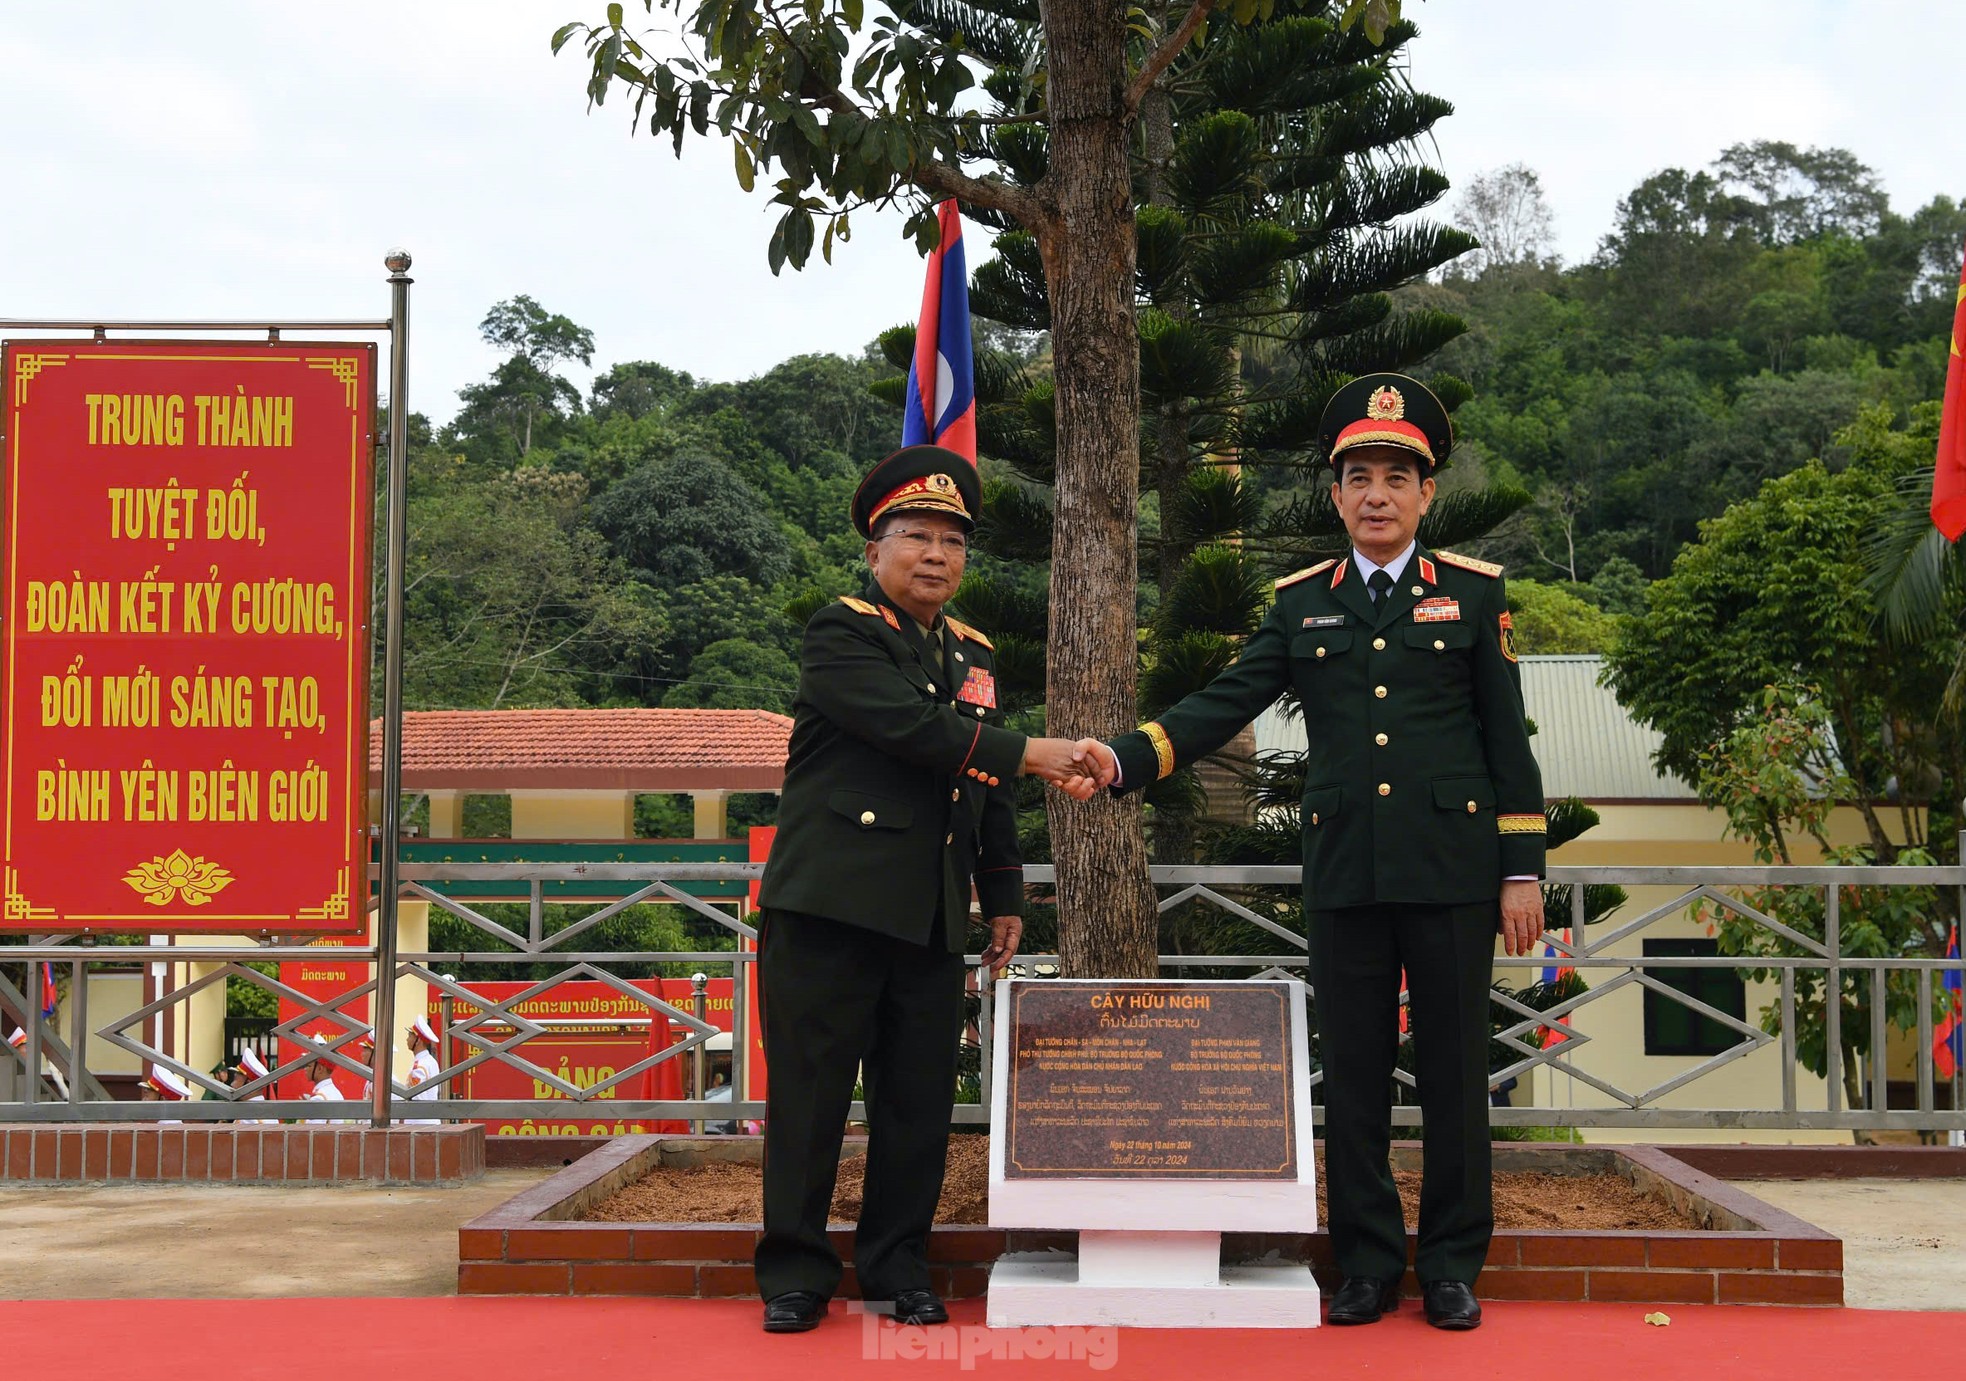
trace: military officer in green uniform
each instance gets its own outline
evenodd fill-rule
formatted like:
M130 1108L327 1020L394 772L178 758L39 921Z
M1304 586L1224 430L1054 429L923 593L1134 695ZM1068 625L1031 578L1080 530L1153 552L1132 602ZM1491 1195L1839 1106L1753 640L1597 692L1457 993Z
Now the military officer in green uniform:
M973 886L991 931L982 962L999 967L1017 952L1022 892L1012 781L1022 771L1093 790L1070 742L1028 737L1003 726L990 639L941 611L960 583L981 494L975 466L959 453L926 445L904 448L872 468L851 507L873 578L861 597L844 597L816 613L806 626L778 828L760 887L762 1016L768 1073L763 1227L754 1262L768 1332L798 1332L818 1325L843 1272L825 1229L854 1082L861 1078L870 1123L863 1199L853 1257L861 1297L891 1303L902 1323L942 1323L948 1314L931 1288L925 1246L943 1179L963 1012L964 952Z
M1497 929L1511 955L1526 953L1541 929L1545 823L1540 773L1530 749L1501 567L1417 545L1416 533L1453 440L1445 409L1420 382L1399 374L1354 379L1331 398L1320 431L1336 476L1332 493L1353 543L1353 551L1278 580L1273 608L1231 667L1155 721L1113 741L1105 770L1119 790L1134 790L1218 749L1288 688L1300 697L1310 746L1301 812L1307 933L1323 1063L1329 1232L1344 1282L1331 1304L1332 1323L1369 1323L1396 1306L1407 1257L1401 1208L1388 1162L1400 975L1405 971L1426 1138L1416 1266L1428 1322L1447 1328L1475 1328L1481 1315L1472 1291L1492 1233L1487 1081L1489 991Z

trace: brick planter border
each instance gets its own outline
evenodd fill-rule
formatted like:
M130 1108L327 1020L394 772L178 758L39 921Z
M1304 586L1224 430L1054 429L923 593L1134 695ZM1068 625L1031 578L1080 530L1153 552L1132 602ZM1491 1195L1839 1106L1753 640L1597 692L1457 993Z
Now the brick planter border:
M1496 1169L1567 1174L1614 1172L1706 1225L1703 1231L1649 1232L1497 1231L1478 1291L1487 1299L1822 1305L1843 1303L1841 1240L1708 1175L1658 1147L1559 1147L1506 1143L1495 1146ZM755 1296L751 1260L758 1224L628 1224L580 1221L586 1209L660 1165L757 1160L756 1138L622 1137L459 1229L460 1294ZM934 1287L950 1299L982 1295L991 1263L1002 1253L1076 1249L1076 1234L938 1225L931 1233L929 1249ZM1309 1262L1325 1289L1338 1284L1327 1233L1225 1233L1224 1259L1251 1260L1270 1255ZM841 1227L830 1232L843 1257L850 1258L852 1231ZM1417 1147L1400 1146L1395 1158L1417 1160ZM857 1293L850 1265L840 1293ZM1405 1288L1418 1292L1410 1273Z
M480 1124L379 1129L355 1127L135 1126L128 1124L83 1124L57 1127L19 1124L0 1126L0 1184L256 1184L296 1186L352 1183L442 1185L479 1179L484 1173L484 1135Z

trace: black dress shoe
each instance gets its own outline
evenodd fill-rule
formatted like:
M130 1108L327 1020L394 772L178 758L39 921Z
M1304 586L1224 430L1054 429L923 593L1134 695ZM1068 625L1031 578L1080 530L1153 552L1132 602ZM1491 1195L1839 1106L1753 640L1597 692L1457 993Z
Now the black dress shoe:
M1423 1303L1427 1322L1434 1327L1449 1330L1470 1330L1480 1326L1482 1311L1470 1287L1458 1281L1434 1281L1423 1286Z
M943 1301L928 1288L900 1291L892 1301L894 1318L897 1324L916 1326L948 1323L949 1316Z
M1328 1316L1329 1323L1336 1325L1358 1325L1374 1323L1384 1314L1398 1310L1398 1282L1386 1283L1371 1277L1347 1277L1332 1300Z
M778 1333L804 1332L817 1327L827 1313L828 1299L814 1292L794 1291L775 1296L765 1302L763 1331Z

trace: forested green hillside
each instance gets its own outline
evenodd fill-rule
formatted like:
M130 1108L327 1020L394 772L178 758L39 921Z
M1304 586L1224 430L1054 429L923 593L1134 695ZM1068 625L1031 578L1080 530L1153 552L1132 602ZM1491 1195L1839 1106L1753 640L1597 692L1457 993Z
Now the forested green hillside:
M1475 391L1455 416L1462 440L1447 488L1504 480L1534 493L1536 503L1475 546L1510 567L1526 651L1606 651L1619 613L1633 612L1706 520L1816 458L1833 474L1851 462L1843 433L1860 419L1899 431L1940 394L1966 208L1943 196L1914 211L1894 211L1875 175L1847 153L1764 143L1725 150L1708 169L1659 171L1619 202L1613 228L1590 263L1564 266L1547 258L1548 221L1532 171L1515 168L1472 181L1456 215L1486 246L1432 281L1401 290L1407 306L1455 313L1469 326L1422 369L1461 376ZM483 332L507 357L439 431L417 418L411 492L406 704L413 708L542 705L788 706L798 631L787 606L856 588L863 578L845 508L860 472L897 443L900 415L869 388L895 372L871 343L858 357L798 356L744 383L699 381L682 361L604 367L585 396L563 377L570 362L591 363L597 343L578 325L518 296L489 310ZM990 343L1044 367L1043 340L992 329ZM914 285L896 284L896 319L906 317ZM1277 509L1298 495L1263 495Z

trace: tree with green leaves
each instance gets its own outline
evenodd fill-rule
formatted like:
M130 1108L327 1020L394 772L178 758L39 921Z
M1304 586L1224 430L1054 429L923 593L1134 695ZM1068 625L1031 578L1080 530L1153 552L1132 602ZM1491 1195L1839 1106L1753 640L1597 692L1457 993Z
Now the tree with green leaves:
M1272 577L1346 543L1317 475L1322 460L1311 432L1333 388L1364 369L1413 367L1462 329L1459 319L1436 310L1395 308L1391 293L1471 248L1469 236L1412 218L1439 197L1447 182L1418 155L1421 142L1451 107L1403 84L1397 67L1413 26L1394 23L1375 44L1327 19L1324 4L1282 4L1247 26L1212 28L1177 59L1143 105L1131 155L1137 252L1135 291L1143 407L1140 452L1145 640L1139 714L1151 715L1205 683L1230 660L1265 608ZM957 604L1017 655L1047 642L1050 610L1040 598L1052 554L1051 490L1058 470L1055 386L1047 358L978 351L980 448L1008 468L989 472L981 547L995 559L973 569ZM1000 329L1039 337L1053 325L1049 289L1036 242L1023 228L996 220L995 255L975 272L971 310ZM1152 856L1159 862L1193 861L1202 795L1187 769L1150 790ZM1027 95L1017 73L1036 36L1030 25L964 32L973 52L996 66L984 83L994 119L1011 120ZM1453 493L1429 520L1428 541L1456 541L1506 517L1526 496L1492 490ZM1001 138L1001 161L1014 181L1044 176L1043 138L1015 130ZM1012 655L999 681L1031 704L1045 699L1041 682L1018 683L1020 666L1036 673L1038 658ZM904 326L882 334L883 353L899 368L913 354L914 328ZM1216 773L1210 813L1235 813L1236 784ZM1432 380L1451 404L1466 395L1455 379ZM1246 770L1253 743L1240 743L1223 756ZM1040 567L1005 570L1002 557Z
M593 333L562 315L549 313L530 297L522 294L494 305L480 324L481 337L508 354L489 381L464 388L459 395L464 405L448 431L478 453L474 459L508 461L526 456L534 446L535 424L543 418L558 424L581 409L579 390L553 370L567 360L590 363L594 346Z
M1940 704L1958 644L1941 640L1894 639L1865 592L1866 554L1879 539L1904 477L1916 474L1932 449L1932 432L1895 429L1887 409L1872 409L1838 438L1853 460L1835 475L1817 461L1763 484L1756 495L1701 525L1701 540L1680 554L1670 574L1649 588L1645 613L1626 620L1607 664L1609 683L1628 710L1663 734L1658 765L1689 781L1698 781L1708 755L1762 717L1768 687L1808 685L1845 790L1839 801L1859 812L1871 860L1890 864L1906 847L1948 851L1945 822L1955 820L1966 757L1958 716ZM1940 595L1953 622L1961 606L1955 593ZM1944 927L1934 914L1928 939L1942 944Z
M1052 583L1047 707L1053 733L1113 732L1133 721L1140 380L1133 287L1136 263L1129 155L1142 108L1211 20L1249 23L1274 12L1273 0L1235 0L1217 17L1215 0L1136 6L1117 0L1035 6L1028 0L907 0L869 15L860 0L821 0L793 9L762 0L644 0L644 10L674 12L682 31L647 37L630 30L620 2L597 24L566 24L554 36L555 51L580 38L589 59L589 99L598 104L617 88L628 93L636 126L675 142L716 133L730 144L738 183L748 191L774 172L773 201L785 208L767 248L772 268L804 266L816 246L827 259L858 208L919 196L907 229L925 243L935 234L932 200L956 196L973 214L1000 217L1029 232L1047 286L1055 379L1057 576ZM1060 899L1088 932L1067 950L1070 972L1154 973L1154 906L1136 805L1102 800L1054 808ZM972 59L969 35L1033 24L1043 40L1026 50L1011 117L986 115L967 94L992 70ZM1397 0L1350 0L1345 16L1375 28L1396 19ZM1005 160L1042 160L1042 173L1023 182L1006 174Z
M1725 812L1729 836L1751 844L1757 863L1789 865L1809 848L1829 864L1862 865L1880 861L1870 846L1840 847L1830 839L1830 813L1861 790L1844 768L1828 700L1813 686L1779 685L1764 689L1756 713L1702 756L1698 785L1702 801ZM1883 1109L1883 1090L1873 1088L1870 1102L1863 1098L1863 1071L1872 1047L1874 987L1867 971L1846 973L1833 995L1823 968L1794 969L1795 1047L1798 1062L1822 1078L1829 1075L1830 1002L1837 1004L1841 1076L1846 1106ZM1840 957L1877 958L1943 953L1941 931L1953 911L1933 888L1851 886L1842 889L1834 947ZM1738 889L1747 909L1771 918L1814 945L1798 943L1746 911L1706 901L1693 910L1717 939L1720 953L1748 957L1810 957L1831 941L1826 893L1817 887L1775 886ZM1885 1023L1901 1034L1918 1026L1918 975L1901 971L1888 974L1882 989ZM1772 999L1759 1014L1764 1031L1782 1031L1783 1004ZM1893 861L1907 866L1933 864L1932 854L1914 845L1898 851ZM1749 965L1742 976L1758 983L1779 977L1773 969Z
M408 524L417 537L410 550L405 583L405 704L411 708L488 708L584 704L608 700L607 672L630 650L659 636L659 620L600 535L582 521L586 489L580 477L527 468L491 477L474 477L441 449L431 448L412 457Z

